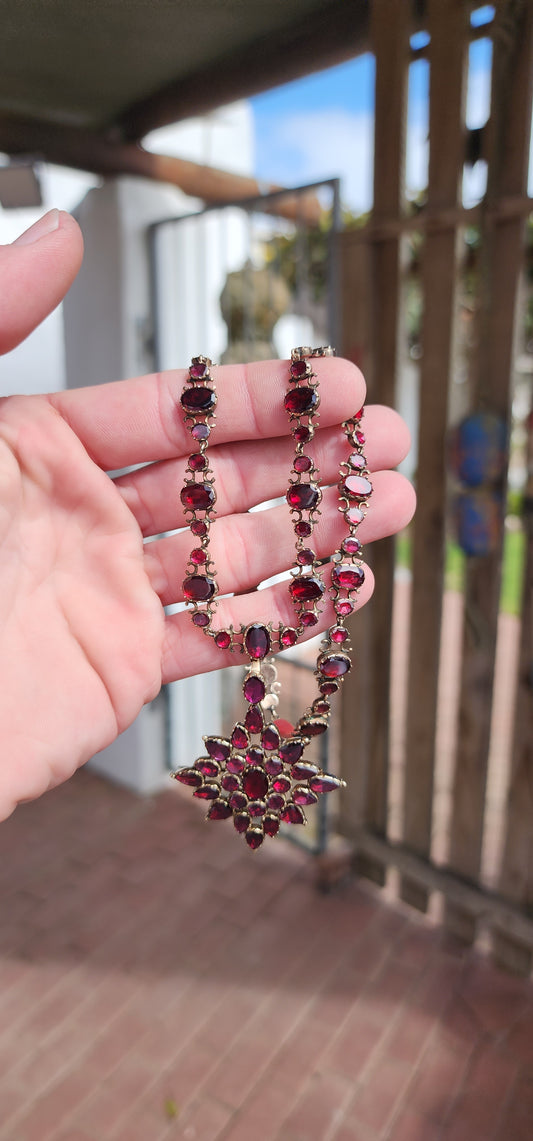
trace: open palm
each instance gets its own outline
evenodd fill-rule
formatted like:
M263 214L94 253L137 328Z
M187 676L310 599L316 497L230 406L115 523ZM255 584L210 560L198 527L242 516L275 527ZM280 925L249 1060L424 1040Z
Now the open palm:
M181 587L190 544L179 497L191 442L178 410L185 372L177 371L43 397L8 397L0 402L0 735L0 820L20 801L36 796L65 778L131 723L144 703L155 696L163 682L233 662L192 626L186 613L166 613L164 608L183 600ZM275 361L217 369L219 412L210 455L217 483L217 520L211 542L222 599L218 612L221 627L258 619L291 623L293 614L285 584L279 583L256 595L255 584L290 567L294 561L293 538L286 505L250 514L249 507L284 494L293 449L283 408L287 364ZM81 256L81 240L74 220L61 214L58 228L31 243L0 248L0 348L5 352L25 336L63 296L77 270ZM374 473L372 510L361 528L361 538L372 541L405 525L413 511L411 486L390 468L400 461L409 446L406 426L391 409L369 408L366 413L367 457ZM364 383L357 368L343 360L318 360L315 365L321 384L320 428L312 447L325 484L336 482L343 441L338 423L358 409L364 397ZM333 486L325 490L315 538L318 556L325 557L336 548L343 531ZM113 480L105 472L146 464ZM370 573L358 601L362 605L372 590ZM333 619L326 606L321 620L324 629Z

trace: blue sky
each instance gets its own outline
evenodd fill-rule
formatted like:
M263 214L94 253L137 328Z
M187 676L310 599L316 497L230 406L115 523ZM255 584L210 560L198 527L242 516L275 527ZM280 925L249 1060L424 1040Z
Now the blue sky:
M257 96L251 100L255 126L256 176L261 180L277 182L283 185L300 185L323 178L341 176L343 202L357 211L367 210L371 204L372 190L374 61L369 53L356 59ZM407 187L414 192L424 187L427 164L427 126L428 64L421 60L411 68L409 98L407 165ZM469 127L481 126L488 116L491 48L488 39L481 39L471 45L466 119ZM476 201L482 189L479 170L466 189L466 201ZM491 9L480 9L479 23L485 21Z

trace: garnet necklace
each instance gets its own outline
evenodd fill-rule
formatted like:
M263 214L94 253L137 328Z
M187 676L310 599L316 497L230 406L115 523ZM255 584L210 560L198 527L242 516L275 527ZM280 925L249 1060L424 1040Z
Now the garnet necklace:
M247 710L228 737L204 736L205 752L191 767L178 770L171 776L193 789L194 797L209 802L208 820L233 819L234 825L253 850L279 831L280 823L306 824L304 807L316 803L319 795L339 789L345 782L304 759L311 738L327 731L331 699L351 666L345 620L354 610L355 597L364 580L360 542L356 535L372 491L364 452L365 438L361 428L362 409L342 425L348 449L339 470L339 506L347 525L347 534L333 558L330 591L336 616L322 643L315 670L319 693L288 736L281 732L275 721L279 687L270 654L294 645L303 633L317 624L319 603L327 589L319 561L310 543L322 496L317 468L306 450L316 431L320 398L312 358L334 355L329 345L315 349L300 347L292 350L289 371L289 387L284 400L296 449L286 495L296 538L296 568L288 588L295 610L294 626L256 622L236 628L213 629L217 595L216 571L209 550L210 529L215 517L216 485L207 453L217 400L210 358L194 357L181 399L185 422L199 449L189 456L181 499L196 544L190 554L182 593L192 608L192 622L221 649L239 653L250 659L242 689Z

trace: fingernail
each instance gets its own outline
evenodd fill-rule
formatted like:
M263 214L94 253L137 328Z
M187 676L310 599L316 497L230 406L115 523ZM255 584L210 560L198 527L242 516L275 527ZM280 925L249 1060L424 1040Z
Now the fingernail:
M27 245L35 242L59 228L59 209L52 209L42 217L11 243L17 245Z

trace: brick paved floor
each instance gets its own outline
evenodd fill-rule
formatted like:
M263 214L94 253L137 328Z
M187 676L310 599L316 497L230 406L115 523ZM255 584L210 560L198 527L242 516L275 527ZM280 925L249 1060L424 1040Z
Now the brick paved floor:
M0 1141L417 1141L530 1141L533 1136L533 988L497 971L479 957L444 942L437 931L378 900L370 889L353 883L328 896L315 893L309 859L281 841L251 853L227 824L205 825L201 810L176 788L145 802L82 772L70 784L19 810L0 830Z

